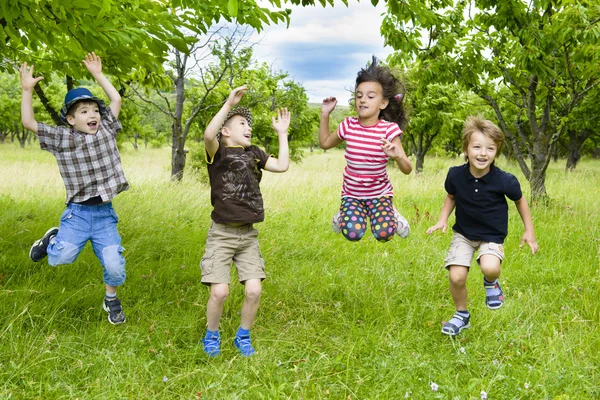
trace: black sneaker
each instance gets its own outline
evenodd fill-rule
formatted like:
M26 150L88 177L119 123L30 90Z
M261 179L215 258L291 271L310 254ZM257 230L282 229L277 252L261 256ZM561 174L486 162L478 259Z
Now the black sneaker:
M118 325L124 323L126 320L120 301L116 296L111 298L105 297L103 304L103 308L108 314L108 320L111 324Z
M48 230L43 236L42 238L38 240L31 246L29 254L30 259L35 262L39 262L47 256L47 248L49 244L51 239L57 235L58 231L58 227L53 227Z

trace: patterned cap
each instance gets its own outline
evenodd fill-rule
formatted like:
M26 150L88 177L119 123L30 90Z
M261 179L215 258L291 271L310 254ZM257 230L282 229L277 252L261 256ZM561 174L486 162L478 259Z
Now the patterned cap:
M229 111L227 115L223 124L223 125L231 118L236 115L239 115L243 117L247 120L249 126L251 127L253 122L251 111L248 108L244 107L238 107Z

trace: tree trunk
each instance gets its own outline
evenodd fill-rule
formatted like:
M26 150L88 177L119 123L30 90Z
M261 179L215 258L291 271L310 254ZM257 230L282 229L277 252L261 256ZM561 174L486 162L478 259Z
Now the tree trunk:
M566 166L566 170L573 171L576 167L581 158L581 153L584 144L587 139L591 136L592 132L589 130L582 130L580 133L569 129L568 133L569 141L567 148L568 154Z
M20 146L20 148L25 148L25 144L28 136L29 131L23 128L22 131L17 133L17 138L19 142Z
M186 161L185 144L185 139L183 135L182 126L183 107L185 98L184 85L185 62L186 56L177 51L175 52L176 60L176 66L177 76L175 81L176 101L175 111L172 128L172 161L171 180L182 181Z
M136 131L133 136L133 145L135 150L138 151L138 139L140 135Z
M421 174L423 170L425 153L423 152L417 152L415 153L416 157L416 163L415 172L417 175Z

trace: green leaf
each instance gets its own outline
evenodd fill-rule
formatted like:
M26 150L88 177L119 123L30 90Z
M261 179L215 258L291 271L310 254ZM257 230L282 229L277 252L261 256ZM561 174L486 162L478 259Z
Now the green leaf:
M238 0L228 0L227 8L228 10L229 15L233 17L237 17L238 13Z

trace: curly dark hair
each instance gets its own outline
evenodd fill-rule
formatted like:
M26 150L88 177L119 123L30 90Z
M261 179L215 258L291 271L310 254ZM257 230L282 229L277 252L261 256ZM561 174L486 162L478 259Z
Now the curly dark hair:
M371 62L367 67L363 68L358 72L354 92L361 83L366 82L377 82L383 87L383 98L389 100L388 106L384 109L380 111L379 118L392 122L396 122L403 130L407 122L406 115L404 110L403 103L405 95L405 87L393 74L389 67L379 65L379 60L374 55Z

